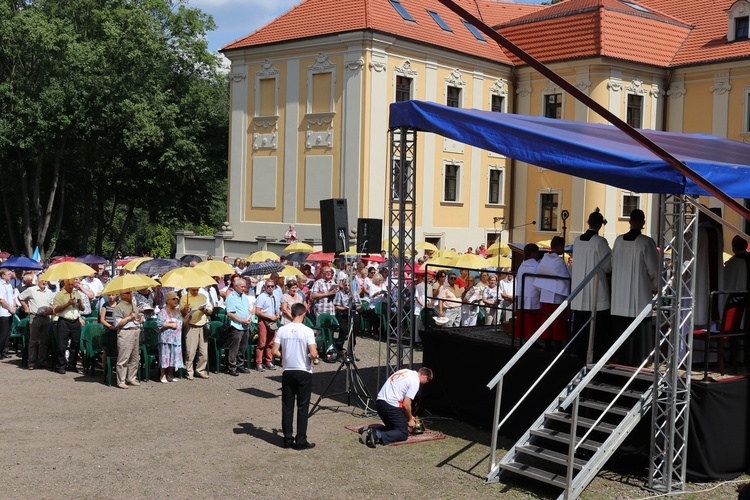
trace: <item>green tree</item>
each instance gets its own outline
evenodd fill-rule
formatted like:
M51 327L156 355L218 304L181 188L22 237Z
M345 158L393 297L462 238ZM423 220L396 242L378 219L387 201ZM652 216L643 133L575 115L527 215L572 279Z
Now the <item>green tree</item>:
M0 46L0 189L5 215L5 235L0 229L0 246L5 241L17 252L30 253L36 245L50 253L56 250L104 253L149 249L149 235L164 235L148 229L155 225L175 229L190 222L218 227L225 218L225 184L228 120L228 77L220 73L217 58L207 50L205 33L215 27L210 17L178 0L0 0L0 38L10 41Z

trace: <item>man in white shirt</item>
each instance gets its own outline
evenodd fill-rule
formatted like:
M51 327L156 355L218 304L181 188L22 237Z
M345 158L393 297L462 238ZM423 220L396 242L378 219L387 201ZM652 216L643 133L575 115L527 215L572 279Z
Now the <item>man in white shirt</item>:
M416 323L414 343L421 343L421 337L419 332L425 328L421 320L421 312L426 306L426 286L425 279L426 271L422 270L413 275L416 281L414 291L414 312Z
M591 317L592 306L596 311L596 329L594 343L593 361L599 359L606 351L615 339L611 337L610 314L610 289L607 274L611 274L612 268L612 261L609 257L597 272L597 296L593 296L593 280L591 280L571 302L571 309L573 313L573 334L579 331ZM575 240L573 246L573 261L571 273L571 287L576 288L584 279L603 259L611 254L607 240L597 234L604 224L604 216L596 209L588 217L588 230ZM588 325L585 330L580 332L576 341L575 351L580 359L585 359L588 348L589 330Z
M407 441L409 430L415 427L416 422L412 413L412 402L421 386L432 380L433 374L431 369L423 367L417 371L402 369L393 374L388 378L378 394L376 404L377 411L384 424L384 429L375 429L366 426L359 429L361 442L374 449L377 444L389 445L396 442Z
M47 331L50 321L50 316L52 312L52 305L54 294L46 286L46 281L39 279L37 285L29 287L20 294L19 299L24 310L29 316L29 329L30 335L28 351L28 367L30 370L46 366L47 356Z
M93 293L93 297L89 295L89 299L93 299L97 300L101 295L103 289L103 285L101 281L97 278L95 274L91 274L85 278L81 281L81 286L86 289Z
M11 270L2 267L0 270L0 359L9 357L4 353L12 325L12 318L16 311L14 292L12 285L10 284L11 274Z
M564 251L564 239L558 235L551 239L550 251L543 256L536 270L536 275L542 275L550 277L537 276L534 281L534 285L540 292L541 311L544 318L550 316L570 293L570 274L562 256ZM567 311L563 311L552 324L547 331L541 338L549 339L556 343L557 348L562 347L558 344L568 341L567 322Z
M612 266L611 322L615 340L628 327L633 320L650 301L658 286L659 274L659 258L655 240L640 233L645 225L645 214L638 208L630 213L630 231L617 237L613 247ZM654 331L651 318L647 317L630 336L617 355L618 362L638 367L652 349L654 340Z
M312 386L312 370L311 359L317 363L318 357L317 347L313 330L303 324L307 310L304 304L294 303L291 308L292 322L280 328L274 340L273 347L273 356L282 359L283 372L282 377L282 419L283 447L304 450L313 448L315 444L308 441L307 434L308 412ZM297 411L297 434L293 435L293 426L295 399Z
M524 260L516 272L517 291L515 296L519 298L517 310L516 336L522 337L526 340L529 339L541 324L538 312L540 308L540 291L534 287L534 276L524 277L527 274L531 275L536 273L538 265L539 251L539 247L535 243L530 243L524 246Z

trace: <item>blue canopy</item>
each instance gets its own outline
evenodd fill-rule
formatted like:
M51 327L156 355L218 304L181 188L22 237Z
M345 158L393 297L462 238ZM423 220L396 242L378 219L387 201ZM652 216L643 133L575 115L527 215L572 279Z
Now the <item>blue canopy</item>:
M0 263L0 267L11 269L36 270L42 270L43 266L38 262L23 256L18 257L11 257Z
M640 193L658 193L704 195L709 194L644 147L613 126L469 109L454 108L426 101L405 101L391 104L389 127L408 127L435 134L545 168ZM644 130L643 134L730 196L736 198L750 198L750 145L705 134L685 134Z

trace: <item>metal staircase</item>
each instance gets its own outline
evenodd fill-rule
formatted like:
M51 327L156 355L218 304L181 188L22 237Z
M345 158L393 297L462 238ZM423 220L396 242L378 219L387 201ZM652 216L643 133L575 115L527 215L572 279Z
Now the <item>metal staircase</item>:
M577 498L651 407L653 375L614 366L603 366L593 377L587 377L588 369L584 367L518 441L504 456L498 464L500 474L505 471L528 477L563 489L560 498Z

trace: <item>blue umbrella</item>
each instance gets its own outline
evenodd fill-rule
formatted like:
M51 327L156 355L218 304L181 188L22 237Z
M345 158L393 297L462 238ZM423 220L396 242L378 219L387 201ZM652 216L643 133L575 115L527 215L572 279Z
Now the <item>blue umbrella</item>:
M22 257L12 257L2 262L0 266L11 269L36 270L42 270L43 266L37 262L27 257L20 256Z
M103 257L91 254L88 254L74 258L76 262L82 262L88 265L106 264L108 260Z

